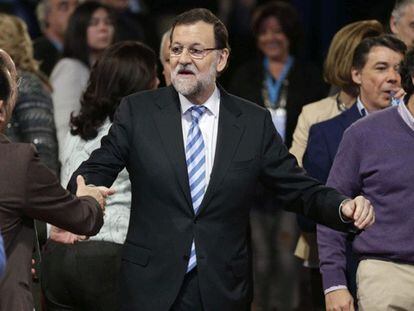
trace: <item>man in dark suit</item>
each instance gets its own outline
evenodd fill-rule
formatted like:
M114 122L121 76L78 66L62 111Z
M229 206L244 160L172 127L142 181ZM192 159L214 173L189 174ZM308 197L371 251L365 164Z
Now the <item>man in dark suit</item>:
M23 144L11 143L2 133L10 118L15 104L17 88L16 79L16 70L11 59L4 51L0 49L0 191L0 227L8 262L4 276L0 281L0 310L33 310L33 300L31 290L31 262L35 236L33 218L54 224L70 231L85 235L93 235L97 233L103 224L103 214L102 210L105 203L104 196L111 193L103 187L97 189L85 185L83 178L80 175L77 179L77 198L61 187L57 177L41 163L34 147L29 144Z
M216 76L226 68L229 52L227 30L220 20L206 9L194 9L179 15L172 26L170 53L172 86L131 95L124 99L117 112L110 132L102 141L101 146L73 175L82 174L90 184L110 186L119 172L126 166L131 178L132 200L130 224L123 252L121 275L121 310L249 310L252 297L251 253L249 239L249 213L258 182L272 189L288 210L305 214L320 222L345 231L350 226L342 221L340 215L353 220L358 229L373 223L373 208L362 196L349 201L334 190L323 186L305 175L288 152L272 123L270 115L266 110L252 103L229 94L216 83ZM68 188L75 192L76 187L73 176Z
M63 49L64 38L69 18L78 4L78 0L41 0L38 4L36 11L39 24L42 30L43 36L36 38L33 42L34 56L36 60L40 61L40 68L42 72L49 76L61 56Z

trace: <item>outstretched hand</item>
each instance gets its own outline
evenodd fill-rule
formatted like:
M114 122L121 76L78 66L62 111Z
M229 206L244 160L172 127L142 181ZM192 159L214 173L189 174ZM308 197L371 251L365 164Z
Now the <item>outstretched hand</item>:
M341 207L341 211L342 215L348 219L353 221L355 226L356 227L361 230L366 228L372 225L375 221L375 214L374 209L369 200L362 196L358 196L352 200L347 200Z
M91 196L96 199L103 211L105 206L107 197L115 193L114 189L101 186L86 185L83 176L79 175L78 175L76 180L77 182L77 190L76 194L78 197L83 196Z

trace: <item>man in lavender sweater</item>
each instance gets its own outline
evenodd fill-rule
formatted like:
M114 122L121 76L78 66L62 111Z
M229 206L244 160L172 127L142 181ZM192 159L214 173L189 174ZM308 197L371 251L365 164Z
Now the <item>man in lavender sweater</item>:
M413 162L414 146L414 97L410 96L414 93L413 79L414 71L414 52L410 51L406 56L401 69L402 86L406 92L405 103L373 114L354 123L345 132L329 176L327 184L334 187L347 196L365 195L376 208L376 223L370 228L354 238L353 247L360 260L357 273L358 301L359 310L365 311L376 310L414 310L414 237L413 233L414 223L414 166ZM322 226L318 226L318 241L321 269L325 290L346 291L345 265L345 252L346 236ZM353 310L353 304L339 305L337 310Z

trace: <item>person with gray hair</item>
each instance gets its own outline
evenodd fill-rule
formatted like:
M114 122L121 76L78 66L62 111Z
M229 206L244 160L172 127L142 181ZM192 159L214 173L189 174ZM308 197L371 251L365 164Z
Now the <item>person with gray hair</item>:
M168 29L163 35L161 40L159 56L161 64L162 64L163 68L162 74L163 74L165 82L165 85L168 86L171 84L171 77L170 56L170 49L169 51L170 43L170 39L171 29Z
M390 31L394 34L408 46L406 47L414 47L414 0L397 0L391 14L390 21Z
M38 4L36 11L37 18L43 34L44 35L34 40L33 44L35 60L36 59L41 62L40 67L41 71L49 76L55 65L59 59L63 50L63 42L69 18L72 14L78 3L78 0L41 0Z

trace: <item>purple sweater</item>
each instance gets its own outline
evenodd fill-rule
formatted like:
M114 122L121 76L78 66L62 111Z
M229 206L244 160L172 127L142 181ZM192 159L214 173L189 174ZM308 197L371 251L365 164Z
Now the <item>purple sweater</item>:
M345 132L337 153L327 184L348 197L363 195L370 200L375 209L376 217L376 223L356 237L353 243L353 250L362 258L374 258L414 264L414 132L404 121L395 106L373 114L354 123ZM347 284L345 274L346 267L345 246L346 235L330 229L324 226L318 225L318 242L321 272L323 277L323 285L325 290L333 286Z

